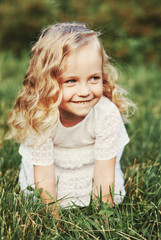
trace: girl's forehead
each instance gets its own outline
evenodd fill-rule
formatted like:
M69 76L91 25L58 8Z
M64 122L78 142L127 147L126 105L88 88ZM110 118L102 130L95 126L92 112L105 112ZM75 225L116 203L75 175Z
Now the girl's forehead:
M89 51L91 50L91 55L93 52L97 52L102 58L102 47L98 40L93 38L94 39L89 39L85 44L79 45L75 48L71 49L70 48L69 55L68 53L67 58L76 55L74 56L80 55L80 52L81 54L84 50Z
M64 61L62 72L62 75L67 74L68 75L75 73L80 73L80 71L85 72L92 72L96 71L98 72L102 71L102 57L99 50L100 50L100 47L98 47L99 45L94 42L90 42L90 43L80 48L68 55Z

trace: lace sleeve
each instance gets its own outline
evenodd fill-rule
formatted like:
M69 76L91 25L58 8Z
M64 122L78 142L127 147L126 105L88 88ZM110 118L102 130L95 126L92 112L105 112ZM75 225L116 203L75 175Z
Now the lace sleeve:
M19 152L23 159L24 160L29 162L33 164L34 165L44 166L48 166L52 164L54 162L53 149L53 142L51 137L49 137L45 142L40 145L35 145L32 147L26 146L28 145L22 144L20 145Z
M110 114L100 121L97 130L96 134L95 147L95 159L100 160L108 160L112 158L117 156L119 152L129 141L129 139L124 125L120 114L118 109L114 108L110 113Z

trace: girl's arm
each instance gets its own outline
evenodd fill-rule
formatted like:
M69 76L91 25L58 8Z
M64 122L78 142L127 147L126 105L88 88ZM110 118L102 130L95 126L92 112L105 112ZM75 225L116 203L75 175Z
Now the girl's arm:
M43 203L48 204L54 201L53 200L53 199L56 200L56 184L55 171L54 164L53 164L49 166L40 166L34 165L34 177L35 185L36 189L38 189L42 188L41 194L43 201ZM56 217L58 217L57 208L55 204L53 204L52 207L52 214ZM49 195L45 193L45 189L53 198L52 200L50 197L51 196L47 196Z
M116 157L113 158L109 160L101 161L96 160L95 162L94 171L94 194L95 196L99 196L100 194L100 186L102 189L102 200L103 202L107 202L111 204L111 208L113 205L113 201L110 194L110 187L112 192L113 191L114 191L115 172L115 169Z

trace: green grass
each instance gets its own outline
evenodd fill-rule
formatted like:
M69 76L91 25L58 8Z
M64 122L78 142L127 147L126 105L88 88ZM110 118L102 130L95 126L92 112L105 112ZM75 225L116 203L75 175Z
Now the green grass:
M127 125L127 130L130 137L131 141L126 148L121 161L125 179L127 194L122 204L111 209L100 201L97 207L93 201L88 208L60 209L60 215L59 226L49 212L43 213L43 207L39 198L35 202L33 194L25 198L23 192L20 192L18 181L18 175L20 164L20 157L18 153L18 145L12 141L4 141L4 136L8 130L7 124L6 124L8 112L12 105L19 90L28 65L28 58L16 59L10 54L6 54L0 56L0 66L1 70L0 77L0 175L0 239L86 239L161 239L161 153L160 149L161 145L161 115L160 92L161 87L160 74L160 70L155 66L146 67L142 65L140 66L123 66L120 74L121 82L128 90L131 97L137 104L138 109L130 124Z

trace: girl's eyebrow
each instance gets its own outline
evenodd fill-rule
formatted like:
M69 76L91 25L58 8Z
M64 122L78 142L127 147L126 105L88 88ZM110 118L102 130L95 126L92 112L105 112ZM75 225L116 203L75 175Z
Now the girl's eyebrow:
M80 77L78 76L74 75L76 76L72 75L62 75L62 77L60 78L65 79L78 79Z
M89 78L95 76L102 76L102 72L97 72L92 74L91 75L90 73Z
M91 74L91 76L96 75L102 75L102 72L98 72Z
M79 78L79 74L78 76L76 75L62 75L62 78ZM100 75L102 75L102 72L96 72L89 74L89 76Z
M66 74L68 75L65 74L60 77L61 81L69 80L72 79L76 79L76 80L80 78L78 74L78 76L76 75L70 75ZM95 72L93 73L92 73L87 77L90 78L93 76L102 76L102 72Z

